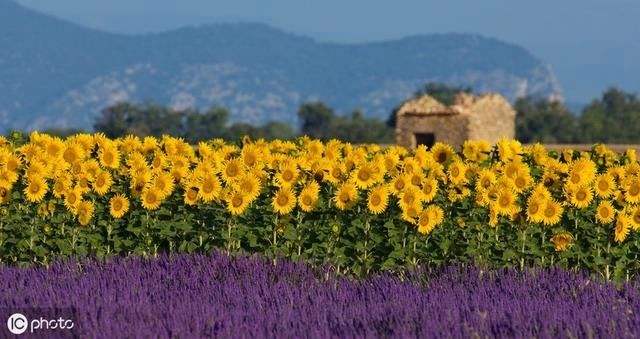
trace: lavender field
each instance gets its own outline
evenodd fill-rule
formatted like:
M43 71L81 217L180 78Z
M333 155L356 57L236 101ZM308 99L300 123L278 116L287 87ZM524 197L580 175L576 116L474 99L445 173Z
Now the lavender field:
M379 276L361 280L354 280L327 275L300 264L283 261L274 267L270 261L257 257L230 258L222 253L209 256L188 255L150 260L138 258L117 259L106 263L87 262L58 264L48 269L4 267L0 269L0 309L9 310L30 307L75 309L76 325L73 335L99 337L375 337L383 336L424 337L637 337L640 333L640 294L637 283L617 287L595 281L587 276L554 269L523 273L512 271L483 272L474 268L449 268L429 273L415 273L404 280L388 276ZM58 335L62 332L43 332L41 334Z

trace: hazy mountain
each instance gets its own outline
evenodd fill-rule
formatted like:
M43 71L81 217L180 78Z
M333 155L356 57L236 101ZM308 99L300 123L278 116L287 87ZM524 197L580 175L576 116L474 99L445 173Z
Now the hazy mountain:
M393 41L358 44L319 43L311 39L283 32L261 24L220 24L180 29L163 33L134 36L111 34L82 27L26 9L9 0L0 1L0 129L12 128L89 127L101 109L118 101L151 101L179 108L219 105L230 108L233 120L260 123L270 120L295 121L296 107L303 101L319 99L343 112L360 107L368 116L386 117L392 108L427 81L438 81L469 86L479 91L497 91L513 99L520 95L560 96L560 87L549 66L521 47L484 37L464 34L443 34L415 36Z

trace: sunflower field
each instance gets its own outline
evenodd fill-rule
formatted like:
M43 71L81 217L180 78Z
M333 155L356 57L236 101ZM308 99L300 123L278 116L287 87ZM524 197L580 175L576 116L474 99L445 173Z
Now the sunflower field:
M333 267L339 272L361 275L379 271L401 272L407 268L456 262L493 267L559 267L589 271L608 279L630 279L640 272L640 164L633 149L621 155L597 144L589 152L572 151L550 152L542 145L524 146L514 140L502 140L494 146L482 141L467 141L459 153L447 144L436 143L431 149L421 147L411 151L397 146L353 145L335 140L325 142L302 137L294 141L244 141L240 146L213 139L192 145L171 136L111 139L99 134L79 134L65 139L34 132L25 141L18 135L0 138L0 262L19 265L48 265L57 258L126 255L157 256L161 254L207 252L220 248L228 253L262 253L274 259L282 257Z

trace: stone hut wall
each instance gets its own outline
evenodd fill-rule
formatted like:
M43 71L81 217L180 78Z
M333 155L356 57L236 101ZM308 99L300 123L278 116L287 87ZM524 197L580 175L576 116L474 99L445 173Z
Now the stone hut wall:
M396 125L396 142L400 145L409 148L416 148L416 139L415 135L418 133L425 134L430 133L434 135L436 142L444 142L459 147L469 138L469 116L458 114L434 114L430 115L410 114L399 116Z
M469 139L482 139L494 143L498 141L502 138L515 138L515 112L507 101L502 96L493 94L477 98L468 108L470 112Z

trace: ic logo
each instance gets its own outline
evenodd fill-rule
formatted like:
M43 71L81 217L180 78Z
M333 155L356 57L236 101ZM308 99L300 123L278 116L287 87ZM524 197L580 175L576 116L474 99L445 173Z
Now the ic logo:
M20 313L14 313L8 318L7 323L7 327L11 333L18 335L23 333L27 330L28 324L27 318L22 314Z

